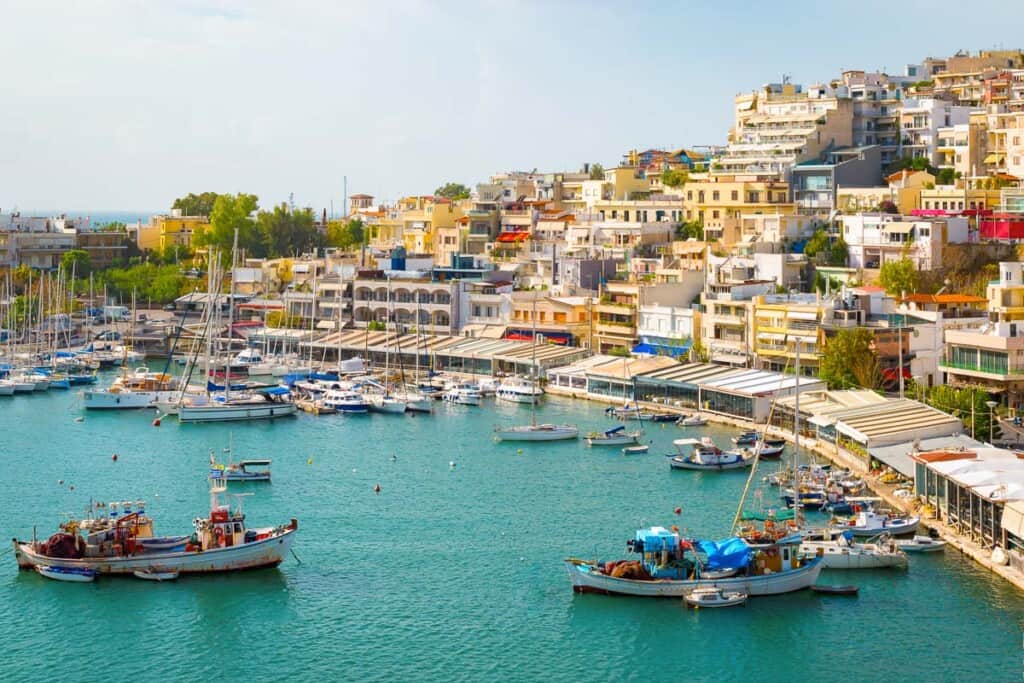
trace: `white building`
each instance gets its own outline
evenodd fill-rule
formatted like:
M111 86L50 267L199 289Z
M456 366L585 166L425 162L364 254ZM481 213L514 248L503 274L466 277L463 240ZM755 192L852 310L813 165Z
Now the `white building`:
M913 218L881 213L863 213L839 216L841 234L848 247L848 265L852 268L879 269L885 262L901 260L905 255L914 262L918 270L930 270L941 266L943 249L946 244L967 242L969 238L967 219L962 217L924 218Z
M967 106L954 105L949 102L932 98L913 98L904 100L900 116L901 150L903 156L924 157L934 164L939 163L938 147L939 129L968 123L972 108Z

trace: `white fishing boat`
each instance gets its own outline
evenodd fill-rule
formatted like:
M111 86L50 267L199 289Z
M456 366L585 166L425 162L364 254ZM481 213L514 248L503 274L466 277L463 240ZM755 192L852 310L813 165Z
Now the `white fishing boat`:
M645 444L638 445L628 446L622 449L623 455L637 455L647 453L649 450L649 446Z
M591 446L623 446L631 444L636 444L642 436L643 432L639 430L628 432L625 425L621 425L602 432L590 432L585 438L586 445Z
M915 535L911 540L905 540L897 539L893 542L903 551L909 553L924 553L939 552L943 550L947 544L945 540L931 538L930 536L922 535Z
M798 551L799 537L790 537L763 548L751 548L741 537L719 542L683 540L677 532L660 527L639 530L627 545L642 558L635 561L600 562L571 558L564 561L574 591L647 597L665 597L682 598L709 584L701 571L728 568L738 570L731 576L714 579L714 585L720 589L755 596L781 594L808 588L816 582L822 568L821 558L805 558Z
M733 450L723 451L708 440L684 439L677 439L672 442L680 453L669 458L669 464L672 469L699 470L712 470L716 471L745 468L751 466L754 461L754 456L746 451ZM688 455L683 451L687 448L692 448L692 452Z
M89 568L67 567L44 565L35 565L34 569L40 575L50 579L66 582L74 582L78 583L93 582L96 575L96 571Z
M480 406L483 397L481 392L476 385L468 383L460 383L448 386L442 398L446 401L457 404Z
M745 604L748 598L747 594L740 591L728 591L716 586L709 586L695 588L688 594L684 596L684 600L688 607L703 608L713 608L739 606Z
M821 555L825 569L840 569L844 570L890 568L906 569L908 565L906 554L891 540L863 543L854 542L852 532L832 533L824 531L824 535L805 537L800 544L800 551L808 555Z
M856 516L845 523L838 526L838 528L851 531L857 537L870 537L885 533L895 536L911 534L917 531L921 517L913 516L892 515L884 512L877 512L873 510L861 510Z
M429 413L433 413L433 399L421 393L412 391L405 391L404 399L406 410L410 412Z
M533 405L538 403L544 392L536 383L528 380L515 377L504 379L498 386L495 391L496 398L504 401L529 404Z
M271 481L271 474L269 468L272 461L268 459L259 459L255 460L243 460L236 463L219 464L215 462L211 462L210 478L219 479L231 482L244 482ZM213 455L211 450L211 461L213 460Z
M13 381L5 379L0 379L0 396L10 396L14 395L15 391L15 384Z
M169 549L153 549L144 542L153 538L154 522L146 513L144 502L122 503L93 504L84 518L65 521L57 532L44 541L14 539L13 544L15 558L20 569L29 570L41 565L51 571L85 570L104 575L133 575L136 570L149 571L158 566L161 571L181 573L203 573L226 572L277 566L289 551L297 533L298 523L294 518L288 524L255 529L247 527L241 496L234 495L236 503L234 509L220 499L227 489L223 481L210 479L210 516L193 519L191 532L184 545L175 545Z
M146 569L137 569L133 571L133 575L137 578L144 580L160 582L177 580L180 572L174 571L167 571L151 568Z

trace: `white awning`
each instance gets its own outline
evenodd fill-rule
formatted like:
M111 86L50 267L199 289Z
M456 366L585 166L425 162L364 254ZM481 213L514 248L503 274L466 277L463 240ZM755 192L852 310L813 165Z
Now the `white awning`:
M774 333L759 332L757 336L759 340L763 340L771 342L784 342L787 335Z
M791 319L802 320L815 321L819 318L817 312L788 311L787 312L787 318Z
M913 229L915 224L907 222L891 222L884 224L883 233L888 233L909 234Z
M1020 538L1024 538L1024 502L1011 501L1006 503L1003 508L1002 525L1003 530Z

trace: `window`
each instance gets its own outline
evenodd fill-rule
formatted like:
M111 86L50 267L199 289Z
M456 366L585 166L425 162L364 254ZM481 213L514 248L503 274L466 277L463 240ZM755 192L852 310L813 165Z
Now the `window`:
M698 194L698 203L704 203L705 201L705 195L704 191L699 191Z
M712 213L712 218L715 219L719 219L720 215L720 214L719 210L713 210Z
M630 218L630 213L628 210L624 210L623 215L623 219L625 222L629 222Z
M687 199L688 201L692 201L693 199L693 193L692 191L688 191L687 194Z
M731 190L731 201L735 202L739 200L739 193L737 190L733 190L732 192Z
M712 192L712 201L719 201L720 199L720 194L718 190L716 190Z

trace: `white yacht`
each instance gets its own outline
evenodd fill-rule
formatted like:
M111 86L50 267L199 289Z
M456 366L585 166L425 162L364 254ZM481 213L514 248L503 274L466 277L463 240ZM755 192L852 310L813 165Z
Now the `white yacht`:
M138 367L132 376L122 375L108 389L88 390L83 392L84 405L85 409L137 409L153 407L162 402L173 402L178 392L174 379L169 375L162 373L155 373L144 367Z
M443 396L445 401L457 404L480 406L482 399L482 394L479 388L475 385L468 383L451 384L446 390Z
M537 384L531 381L514 377L503 381L497 387L495 391L496 398L507 401L520 403L533 404L537 404L544 392Z
M362 394L352 390L340 389L332 389L325 392L322 400L324 405L334 409L338 412L349 414L364 414L368 412L369 408L369 404Z

